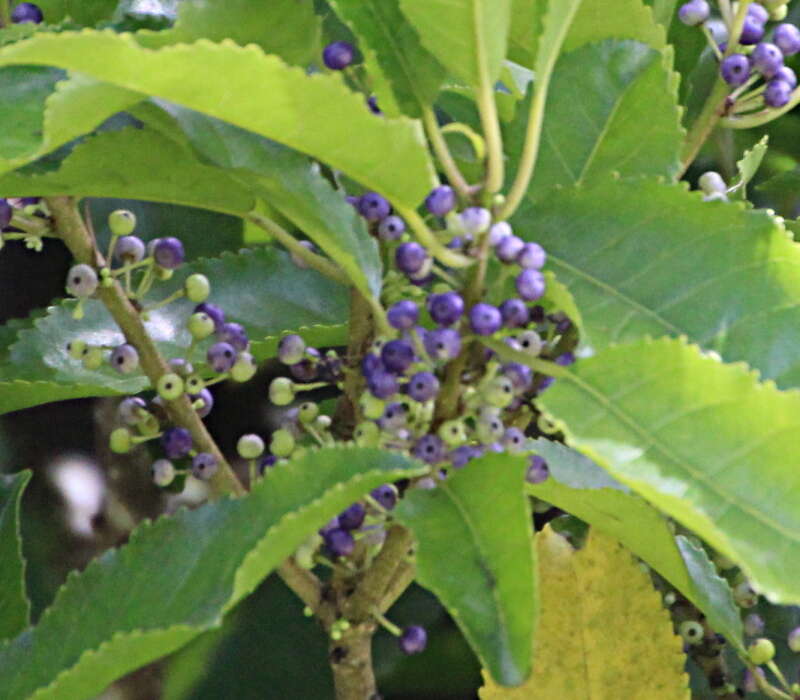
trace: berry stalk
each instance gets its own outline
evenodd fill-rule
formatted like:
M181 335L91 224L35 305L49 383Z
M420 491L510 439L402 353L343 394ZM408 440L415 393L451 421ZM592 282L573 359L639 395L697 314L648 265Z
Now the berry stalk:
M448 178L450 184L458 193L462 199L466 200L470 197L469 185L461 173L451 154L450 150L437 122L433 109L429 106L423 106L422 111L423 123L434 152Z

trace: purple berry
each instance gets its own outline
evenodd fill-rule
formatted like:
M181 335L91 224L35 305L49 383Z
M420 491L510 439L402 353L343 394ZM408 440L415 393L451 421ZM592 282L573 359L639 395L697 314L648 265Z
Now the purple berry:
M517 452L522 449L525 443L525 435L518 427L511 427L507 428L501 441L503 447L510 452Z
M411 453L414 457L430 464L434 464L443 460L446 454L446 450L444 442L437 435L431 434L427 434L418 439L412 448Z
M511 380L513 388L516 394L520 394L525 392L530 389L532 385L533 373L530 367L517 362L510 362L503 365L501 371L504 376Z
M781 80L789 84L793 90L797 85L797 77L794 71L787 66L783 66L777 70L773 77L773 80Z
M524 327L529 321L530 314L526 305L521 299L512 298L502 302L499 308L504 325L508 328Z
M266 470L276 465L278 459L275 455L267 454L260 458L259 463L259 474L263 475Z
M349 43L345 41L337 41L329 44L323 49L323 62L330 70L342 70L348 67L352 62L354 58L354 47Z
M354 552L355 543L354 539L348 530L336 528L328 531L323 535L326 547L334 557L345 557L350 555Z
M529 269L524 269L517 277L515 281L516 288L519 295L523 300L532 301L539 299L543 296L546 288L546 282L544 276L539 270Z
M367 377L367 383L370 393L377 398L382 399L386 399L399 392L399 386L395 375L383 369L376 369L371 375Z
M427 252L423 246L415 242L408 242L402 244L397 248L395 256L395 261L398 268L404 273L408 275L414 274L421 271L428 258Z
M178 459L187 455L192 448L192 438L190 433L187 429L180 427L173 427L165 431L161 438L161 443L165 453L169 459Z
M471 460L481 455L482 451L474 446L463 445L451 451L449 457L451 464L454 469L461 469Z
M193 403L197 401L203 401L203 405L199 408L196 409L197 414L200 418L204 418L208 416L213 408L214 402L213 396L207 388L203 388L198 394L190 396Z
M758 21L753 15L746 15L739 41L743 45L753 45L761 41L765 33L765 25Z
M143 241L136 236L128 235L118 239L114 249L114 256L119 262L126 263L138 262L144 258L146 251L146 247Z
M246 331L239 323L229 322L222 325L217 334L220 341L228 343L238 351L244 351L248 348L249 340Z
M221 307L212 303L205 302L197 305L194 309L194 313L204 313L210 317L214 322L216 330L219 330L225 322L225 314Z
M390 325L394 328L400 330L406 330L414 327L418 320L419 316L419 310L418 306L415 302L408 300L402 300L390 306L387 312L387 317Z
M295 364L302 361L305 355L306 345L302 337L296 334L290 334L282 338L279 342L277 355L280 362L289 365Z
M510 235L505 237L499 242L495 248L496 255L501 262L506 263L511 263L516 262L517 257L522 251L525 245L524 241L515 235Z
M35 4L27 2L21 2L13 10L11 14L11 21L14 23L24 23L28 22L38 24L42 22L44 18L41 9Z
M464 309L464 302L462 297L457 293L453 291L431 295L428 299L428 310L434 322L443 326L450 326L457 322L463 313Z
M526 474L526 482L533 484L538 484L543 482L549 477L549 469L545 460L541 457L537 455L531 456Z
M723 79L730 85L735 87L740 86L746 82L750 76L750 64L748 58L742 54L732 54L723 60L720 68Z
M393 340L384 344L381 351L381 359L385 368L391 372L398 373L403 373L414 361L414 350L412 346L408 341L402 340Z
M379 221L385 218L390 214L391 208L389 202L379 194L375 192L368 192L361 196L358 207L359 211L364 218L369 221Z
M308 359L305 359L300 362L294 364L289 367L290 372L293 378L301 382L310 382L316 379L318 374L316 364L312 361Z
M384 368L379 356L373 353L368 353L362 358L361 367L362 373L365 378L369 379L369 377L377 371L384 371Z
M430 331L425 335L424 342L425 348L427 352L433 359L442 360L449 360L457 357L461 350L461 340L459 332L455 329L445 328Z
M772 77L775 73L783 64L783 55L781 51L775 44L763 42L756 46L751 55L752 66L766 77Z
M233 346L225 341L214 343L207 351L207 361L214 371L221 374L230 370L233 366L236 360L236 352Z
M773 79L767 85L764 94L764 101L767 106L775 108L779 108L784 106L790 101L792 93L792 88L790 84L782 80Z
M691 0L680 7L678 15L681 22L689 26L696 26L701 24L710 16L710 8L708 4L705 0Z
M6 198L0 198L0 229L3 229L9 225L13 216L13 208Z
M356 502L349 507L338 516L339 524L340 528L346 530L354 530L360 527L364 521L366 514L366 508L360 503Z
M500 311L494 306L484 303L477 303L470 311L470 324L472 329L476 334L484 336L491 335L501 328L502 322L502 317Z
M503 239L513 234L512 226L504 221L495 223L491 226L489 234L489 243L492 247L496 247Z
M384 484L372 490L371 495L374 500L384 508L388 510L393 509L397 502L398 494L396 487L391 484Z
M450 212L456 205L456 196L454 190L446 184L433 189L427 197L425 201L425 205L429 212L436 216L444 216Z
M780 49L784 55L789 56L800 52L800 29L796 26L790 23L782 23L775 28L773 35L773 41Z
M439 391L440 385L439 381L433 373L426 371L422 371L415 374L411 377L407 386L407 391L409 396L416 401L421 402L425 402L431 400L436 397Z
M185 256L183 245L181 241L174 237L168 237L155 240L153 243L152 253L156 263L161 267L167 269L174 269L180 266L184 262Z
M191 471L194 477L201 480L207 480L218 470L218 464L217 459L210 453L199 453L193 458Z
M110 362L113 368L122 374L128 374L136 370L139 365L139 353L133 345L125 343L118 346L112 351Z
M409 655L420 653L425 649L427 642L427 634L424 628L420 626L409 626L404 628L401 635L398 639L399 645L401 650L404 654Z
M378 234L381 240L387 241L396 240L402 236L406 229L405 222L399 217L393 214L382 219L378 227Z
M383 430L392 431L396 431L405 427L407 421L408 407L406 403L394 402L386 406L383 415L379 421L379 425Z
M763 25L769 20L769 13L761 4L754 2L747 7L747 14Z
M571 352L567 352L560 355L555 359L555 363L562 366L567 366L573 364L575 361L575 355Z
M537 243L532 242L525 244L516 259L516 262L523 268L541 269L545 264L547 256L545 250Z
M372 113L378 115L383 115L382 111L379 107L376 96L370 96L367 100L368 107Z
M464 232L468 235L476 235L488 229L491 223L491 213L487 209L480 207L469 207L461 212L459 216Z

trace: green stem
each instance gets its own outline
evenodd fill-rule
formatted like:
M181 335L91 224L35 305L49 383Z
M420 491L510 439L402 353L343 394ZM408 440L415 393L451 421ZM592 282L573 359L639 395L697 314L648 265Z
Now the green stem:
M491 197L502 189L504 182L504 161L503 144L494 91L494 81L488 72L488 58L482 29L486 26L482 3L474 3L475 21L475 43L478 72L477 102L483 134L486 142L487 150L487 169L485 183L485 194Z
M393 205L397 212L408 224L421 244L425 246L430 254L447 266L458 268L468 267L474 263L472 259L447 248L438 240L422 218L416 211L399 204Z
M164 307L176 300L182 298L185 293L183 287L162 300L142 309L143 312L150 312Z
M780 108L769 108L750 114L729 116L721 119L720 125L727 128L740 129L752 128L764 125L780 117L794 108L800 103L800 86L794 90L788 103Z
M11 9L9 0L0 0L0 27L7 27L11 25Z
M681 154L681 169L675 179L682 177L685 172L694 160L707 139L724 114L728 92L728 86L721 78L717 78L713 88L704 105L703 109L694 122L688 132L684 142Z
M458 193L461 198L465 200L469 199L469 185L461 173L451 154L450 150L438 124L433 108L425 104L422 108L422 118L425 129L434 151L447 177L450 184Z

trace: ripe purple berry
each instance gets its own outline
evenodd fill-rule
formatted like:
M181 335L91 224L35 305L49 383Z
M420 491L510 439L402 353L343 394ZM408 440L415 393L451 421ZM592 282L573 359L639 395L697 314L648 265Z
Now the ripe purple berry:
M81 298L85 298L90 296L96 291L98 284L98 277L93 267L83 263L72 266L67 274L66 291L76 297Z
M13 209L10 203L4 198L0 198L0 229L3 229L9 225L13 216Z
M540 269L544 266L547 257L544 249L537 243L531 242L524 245L516 259L517 263L523 268Z
M398 496L398 492L395 486L391 484L384 484L372 490L371 495L374 500L385 509L389 510L393 509L396 504Z
M218 337L220 341L228 343L234 347L238 351L244 351L248 348L249 340L246 331L239 323L229 322L222 325L218 332Z
M302 361L306 349L306 345L302 337L296 334L290 334L281 339L278 346L278 360L284 364L291 365Z
M458 469L463 468L468 462L482 454L482 450L474 446L466 445L462 445L451 452L449 458L453 468Z
M393 214L382 219L378 227L378 234L381 240L387 241L396 240L402 236L406 229L405 222L399 217Z
M217 342L210 347L207 352L207 362L216 373L223 373L229 371L236 361L236 352L233 346L226 342Z
M523 300L532 301L539 299L543 296L546 288L546 282L544 276L540 271L532 269L524 269L517 277L515 281L516 288L519 295Z
M800 29L796 26L790 23L782 23L775 28L773 35L773 41L786 56L794 55L800 51Z
M185 256L183 245L181 241L174 237L159 238L152 242L152 254L157 264L164 269L174 269L180 266L184 262Z
M339 528L335 528L328 531L323 535L326 547L334 557L345 557L352 554L355 546L355 541L349 531Z
M710 8L708 4L705 0L691 0L681 6L679 10L679 18L681 22L689 26L696 26L701 24L710 16Z
M754 2L747 7L747 14L755 19L758 23L765 24L769 19L769 13L761 4Z
M135 236L130 235L119 238L114 248L114 257L122 263L133 263L138 262L144 258L146 250L146 246L142 240Z
M781 80L789 84L790 88L794 89L797 85L797 77L794 71L787 66L781 66L776 72L773 77L773 80Z
M427 252L423 246L415 242L408 242L402 244L397 248L395 256L395 261L398 268L405 274L410 275L418 273L422 270L424 265L428 258Z
M41 9L35 4L27 2L21 2L13 10L11 14L11 21L14 23L24 23L28 22L38 24L42 22L44 18Z
M766 42L762 42L756 46L751 55L752 66L766 77L772 77L775 73L783 64L783 55L780 49L774 44Z
M512 228L508 222L503 221L495 223L491 226L489 234L489 244L493 247L497 246L501 240L513 234Z
M758 43L763 38L765 31L765 25L757 20L753 15L746 15L739 41L743 45L753 45Z
M499 308L504 325L508 328L524 327L529 321L530 314L526 305L521 299L512 298L504 301Z
M414 351L412 346L408 341L402 340L392 340L383 345L381 352L381 359L385 368L391 372L398 373L402 373L414 362Z
M544 482L549 476L549 469L545 460L541 457L537 455L531 456L526 474L526 482L533 484L538 484Z
M501 369L503 375L511 381L514 391L518 394L523 393L532 387L533 371L526 365L514 362L510 362L503 365Z
M732 54L723 60L720 68L723 79L730 85L735 87L740 86L746 82L750 76L750 64L748 58L742 54Z
M408 395L416 401L421 402L429 401L436 397L439 391L440 385L439 381L433 373L426 371L422 371L413 375L409 381L407 388Z
M457 322L463 313L464 309L464 302L462 297L457 293L453 291L431 295L428 299L428 310L434 322L443 326L450 326Z
M427 635L426 631L422 626L407 626L402 630L402 634L398 639L399 645L401 650L404 654L409 655L420 653L426 648L427 640Z
M456 196L454 190L446 184L433 189L427 197L425 201L425 205L429 212L436 216L444 216L450 212L456 205Z
M192 438L190 433L187 429L180 427L174 427L166 430L162 436L161 441L162 446L166 455L170 459L178 459L187 455L192 448Z
M515 235L510 235L505 237L499 242L495 248L496 255L501 262L506 263L511 263L515 262L517 258L522 251L525 245L524 241Z
M342 70L348 67L352 62L354 58L354 47L349 43L345 41L338 41L328 44L323 50L323 60L325 65L332 70Z
M213 396L208 388L203 388L199 393L191 396L192 401L193 403L202 401L202 406L195 409L199 418L204 418L210 414L214 404Z
M789 103L792 93L792 88L790 84L782 80L773 79L767 85L764 92L764 101L767 106L775 108L779 108L784 106Z
M408 300L401 300L390 307L387 312L387 317L390 325L395 329L402 330L413 328L417 322L419 317L419 308L415 302Z
M379 221L387 217L390 213L391 208L389 202L379 194L375 192L368 192L361 196L358 207L360 214L369 221Z
M501 442L504 448L510 452L517 452L521 450L525 443L525 435L518 427L510 427L506 429Z
M484 336L491 335L501 328L502 322L502 317L500 311L494 306L484 303L477 303L470 311L470 324L472 329L476 334Z
M214 321L215 327L217 329L221 328L225 321L225 314L221 307L212 303L205 302L197 305L194 309L194 313L204 313Z
M433 359L442 360L449 360L457 357L461 350L461 340L459 332L456 329L444 328L430 331L426 333L423 341L427 352Z
M444 442L437 435L431 434L427 434L418 439L412 448L411 453L414 457L430 464L434 464L443 460L446 454L446 450Z
M126 343L118 346L112 351L110 362L113 368L122 374L127 374L131 373L137 369L139 365L139 354L134 346Z
M386 399L392 396L398 392L399 386L395 375L383 369L375 369L367 379L368 389L373 396L380 399Z
M366 508L360 503L356 502L349 507L338 516L339 526L345 530L354 530L360 527L364 521L366 514Z
M192 459L192 475L196 478L202 480L209 480L218 469L217 459L210 453L199 453Z
M459 216L464 232L468 235L476 235L488 229L491 223L491 213L487 209L480 207L469 207L461 212Z

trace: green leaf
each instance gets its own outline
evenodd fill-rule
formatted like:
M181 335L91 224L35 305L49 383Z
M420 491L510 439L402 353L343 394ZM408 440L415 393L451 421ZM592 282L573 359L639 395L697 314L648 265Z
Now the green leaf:
M15 172L0 176L0 190L18 196L68 195L125 198L176 203L242 215L254 210L255 198L248 188L221 170L201 164L193 154L170 139L150 129L127 128L120 131L99 133L78 145L62 163L59 169L40 175L28 176Z
M797 194L800 189L800 167L793 170L785 171L774 176L757 186L756 190L768 197L779 214L787 217L794 218L796 213L796 202Z
M589 186L556 190L534 206L529 204L514 221L516 234L538 241L547 250L549 263L574 296L582 315L586 342L597 349L649 335L684 335L705 348L717 351L726 361L744 360L783 387L800 384L800 280L795 273L800 263L800 251L779 223L765 211L746 210L743 204L703 202L701 193L688 193L683 185L667 185L650 179L621 180L609 179Z
M676 11L678 4L678 0L645 0L645 4L651 7L653 12L654 18L657 22L664 25L668 28L671 26L673 20L676 16Z
M546 10L547 0L512 0L508 53L510 59L521 65L531 68L535 65L538 43L538 39L542 30L543 16Z
M484 75L489 82L495 81L499 75L506 52L511 16L511 0L400 0L401 9L418 32L423 44L453 75L473 86L477 86Z
M162 107L174 117L191 143L203 157L219 167L228 169L239 175L250 187L324 250L340 266L363 293L377 298L380 294L382 279L382 265L376 240L369 234L362 218L303 155L247 131L178 106L161 103Z
M445 71L434 56L425 49L412 25L406 21L400 10L399 0L332 0L331 4L339 15L359 37L359 47L364 55L369 72L374 64L387 77L392 93L392 98L407 115L421 116L420 106L427 106L433 103L445 77ZM378 101L381 106L386 102L378 92Z
M396 517L413 531L417 544L417 581L436 595L454 618L472 647L497 682L506 685L519 684L528 676L536 605L535 566L531 544L531 523L529 509L522 488L526 461L522 458L493 455L471 462L468 468L454 474L432 491L417 490L407 495L395 511Z
M741 621L727 582L718 577L703 549L697 550L686 538L674 536L666 518L648 503L611 478L608 473L588 458L562 444L540 438L531 444L531 449L544 458L550 470L550 478L538 485L527 485L528 492L577 517L618 540L661 575L707 616L713 629L725 635L730 643L743 648Z
M658 50L664 49L667 45L665 28L655 22L652 9L639 0L583 0L580 8L570 27L569 33L564 44L564 51L569 51L582 45L610 38L619 40L628 39L644 43Z
M345 289L312 270L301 270L293 265L286 254L273 248L264 248L256 251L224 255L219 258L200 260L178 271L172 280L159 286L148 297L151 301L166 297L181 286L186 276L195 272L205 274L212 282L210 301L226 309L231 319L243 324L253 342L252 352L258 361L274 354L276 338L282 331L300 329L309 342L344 342L349 300ZM73 300L50 309L47 316L35 322L33 329L20 331L18 341L10 347L10 363L0 368L0 411L5 412L49 401L70 398L135 393L147 388L148 381L142 374L120 375L107 364L97 370L86 370L80 362L69 357L65 345L76 337L93 344L114 345L123 342L124 337L100 301L90 300L84 304L85 314L82 320L72 319ZM184 298L152 313L146 325L161 351L168 357L184 356L192 338L184 327L194 305ZM208 341L195 351L194 360L203 360Z
M542 133L542 142L530 194L534 200L545 198L554 186L590 182L613 172L626 176L645 175L673 177L680 169L679 155L682 133L677 95L677 81L660 53L639 42L607 40L601 43L584 46L561 57L556 66L552 80L559 88L549 91ZM509 128L509 149L511 153L520 153L524 143L528 109L519 109L517 119ZM512 157L512 167L516 168L516 158Z
M72 574L37 626L20 635L0 650L0 696L9 700L21 700L35 693L39 699L79 700L96 695L119 676L176 649L204 631L219 626L224 615L251 591L316 529L376 485L419 474L425 470L400 454L349 447L319 449L272 471L243 498L224 500L140 526L123 548L108 551L79 574ZM125 591L123 608L119 595Z
M139 46L131 35L85 30L79 33L43 34L0 49L0 65L48 65L79 72L119 88L159 97L229 122L319 158L358 181L367 184L395 203L415 208L432 187L434 173L420 125L406 118L384 119L371 114L361 95L349 91L339 75L306 75L301 69L288 66L276 56L266 56L257 46L240 47L231 43L213 44L203 39L192 45L178 45L154 51ZM230 95L248 95L248 100L230 100ZM353 135L358 134L358 148L353 148ZM108 87L94 86L102 95Z
M610 348L573 366L539 400L545 410L562 424L569 443L592 457L615 477L705 540L718 551L739 564L753 584L774 602L800 603L800 508L795 497L798 481L795 460L800 392L781 392L771 383L759 384L756 374L743 365L725 365L680 340L666 338Z
M50 25L68 18L79 24L86 25L93 25L104 19L110 19L118 4L118 0L38 0L36 4L40 7L46 20Z
M718 575L715 566L710 560L704 548L693 544L686 536L678 535L676 540L693 583L694 598L690 598L705 614L712 629L716 632L724 635L727 641L737 647L739 651L744 652L743 629L740 610L734 601L730 586L726 580Z
M23 557L20 527L20 506L22 495L32 475L29 470L10 475L0 475L0 560L3 564L0 568L0 641L15 636L29 625L30 604L26 594L25 577L25 561Z
M738 176L737 180L729 191L735 192L737 199L746 199L746 194L747 184L752 180L759 168L766 154L768 146L769 135L765 134L754 146L746 151L741 159L737 163Z
M222 2L208 2L204 0L183 0L178 7L177 18L173 28L159 32L140 31L136 35L136 40L142 45L149 48L159 48L166 45L181 43L190 43L200 38L218 41L229 39L243 46L253 43L261 47L266 53L278 55L289 63L304 66L313 61L319 54L321 27L320 20L314 12L314 3L310 0L271 0L267 3L254 3L250 0L226 0Z

